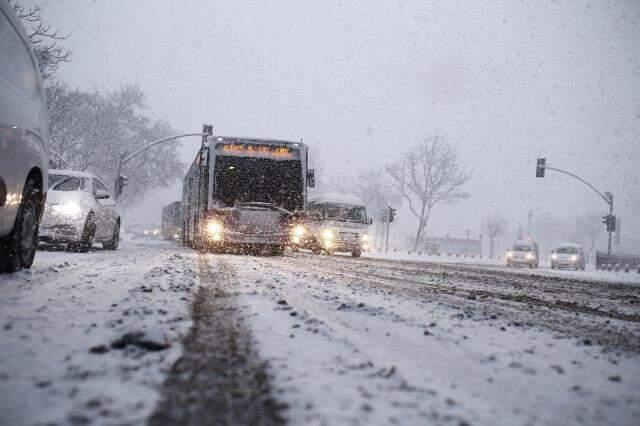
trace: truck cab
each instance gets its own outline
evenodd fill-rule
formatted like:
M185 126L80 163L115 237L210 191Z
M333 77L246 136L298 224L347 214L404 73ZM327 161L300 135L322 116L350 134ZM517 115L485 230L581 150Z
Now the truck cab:
M363 251L370 251L370 237L368 231L369 226L373 221L368 216L364 203L359 198L338 194L323 194L310 197L308 203L306 223L304 233L292 236L292 243L300 247L309 249L316 253L324 252L330 254L337 252L350 252L353 257L360 257Z

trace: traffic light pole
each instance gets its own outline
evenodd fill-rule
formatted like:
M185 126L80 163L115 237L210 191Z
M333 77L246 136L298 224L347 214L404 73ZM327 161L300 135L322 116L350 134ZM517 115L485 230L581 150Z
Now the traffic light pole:
M603 194L599 191L591 184L582 178L574 174L564 170L548 166L546 166L545 162L540 163L540 161L545 159L538 159L538 166L545 170L553 170L570 176L584 183L600 196L609 206L609 213L607 221L608 241L608 256L611 256L612 246L612 234L615 227L615 220L613 214L613 196L609 191ZM612 226L609 222L610 219L613 224ZM543 172L540 177L544 176Z
M114 188L114 195L116 200L118 199L121 192L122 191L121 176L122 169L124 165L142 153L155 146L162 143L185 137L198 136L205 137L211 135L208 133L188 133L186 134L176 135L160 139L152 142L132 154L123 153L120 157L116 176L116 180Z

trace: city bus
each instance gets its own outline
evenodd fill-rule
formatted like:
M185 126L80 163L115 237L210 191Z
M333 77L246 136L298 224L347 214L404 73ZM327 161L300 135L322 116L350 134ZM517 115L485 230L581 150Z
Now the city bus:
M279 140L236 137L219 137L209 136L198 152L183 182L182 218L183 230L183 244L199 249L216 252L232 250L256 254L265 251L273 255L281 255L289 242L294 228L304 215L307 201L307 187L314 187L314 172L308 169L308 149L304 143Z

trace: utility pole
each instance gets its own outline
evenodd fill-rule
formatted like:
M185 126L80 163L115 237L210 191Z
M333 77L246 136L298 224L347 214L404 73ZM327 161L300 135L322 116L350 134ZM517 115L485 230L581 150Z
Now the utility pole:
M470 231L468 228L466 231L466 240L465 255L468 256L469 254L469 237Z
M396 209L389 206L387 208L387 215L386 213L387 221L386 237L385 248L385 255L388 251L389 232L390 230L390 223L393 222L394 218L396 214Z
M546 158L537 158L536 177L539 178L544 178L546 169L553 170L570 176L584 183L605 200L609 206L609 214L603 217L605 223L607 227L608 235L608 256L611 256L612 246L612 234L616 229L616 218L613 214L613 195L611 192L607 191L603 194L599 191L591 184L577 175L564 170L552 167L546 165Z

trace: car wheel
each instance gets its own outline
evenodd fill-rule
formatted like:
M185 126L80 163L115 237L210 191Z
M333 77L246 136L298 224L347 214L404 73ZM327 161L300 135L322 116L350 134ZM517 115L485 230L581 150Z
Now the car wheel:
M93 214L90 213L87 217L80 240L80 241L69 244L68 249L71 251L83 253L88 252L92 246L95 235L96 229Z
M352 257L357 258L359 258L361 255L361 251L360 249L356 249L352 251Z
M31 268L37 247L38 239L39 216L38 205L38 188L33 180L29 180L26 184L23 193L24 200L19 206L14 227L11 233L0 241L0 249L3 253L0 257L0 272L12 273L17 271L22 268Z
M121 222L117 221L114 230L113 235L111 240L102 243L103 248L106 250L117 250L119 243L120 223Z

